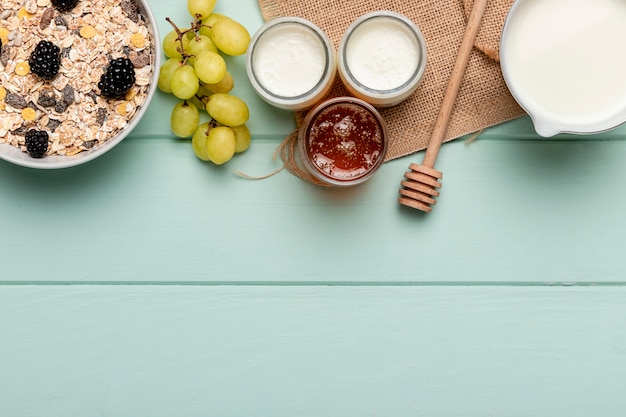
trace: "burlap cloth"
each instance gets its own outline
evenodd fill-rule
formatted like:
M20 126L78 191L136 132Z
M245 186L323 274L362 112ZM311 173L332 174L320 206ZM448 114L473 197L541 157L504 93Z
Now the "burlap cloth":
M402 103L393 107L380 109L389 127L391 138L386 160L390 160L416 152L426 147L440 106L474 0L259 0L260 10L265 21L282 16L296 16L308 19L324 30L336 48L345 29L360 15L377 10L391 10L404 14L415 22L423 33L427 43L428 63L423 81L414 94ZM448 141L512 119L525 114L510 94L504 82L498 61L500 35L506 15L514 0L489 0L477 38L451 118L445 138ZM349 95L338 76L329 96ZM301 111L295 114L297 123L301 121L304 115Z

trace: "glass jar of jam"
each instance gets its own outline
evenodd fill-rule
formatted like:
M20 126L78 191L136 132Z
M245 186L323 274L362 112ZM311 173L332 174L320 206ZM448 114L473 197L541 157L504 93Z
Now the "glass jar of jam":
M305 118L298 133L299 150L304 167L317 179L329 185L338 186L349 186L359 184L370 178L378 169L384 161L388 145L388 135L385 123L379 112L371 105L360 99L352 97L337 97L323 102L309 112Z

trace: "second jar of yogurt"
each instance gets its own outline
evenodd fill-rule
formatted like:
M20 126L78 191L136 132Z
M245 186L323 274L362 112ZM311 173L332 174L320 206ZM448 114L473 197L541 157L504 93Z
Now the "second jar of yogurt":
M356 96L376 106L392 106L406 99L418 86L425 72L427 61L427 52L425 39L418 27L407 17L396 12L383 10L369 13L360 17L351 24L343 35L338 48L338 69L342 80L349 91Z

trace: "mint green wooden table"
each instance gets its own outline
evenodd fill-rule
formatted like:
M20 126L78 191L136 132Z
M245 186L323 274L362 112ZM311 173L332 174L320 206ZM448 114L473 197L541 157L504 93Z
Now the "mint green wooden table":
M368 183L352 190L321 190L283 172L264 181L250 181L233 174L235 169L258 176L278 168L271 156L279 142L294 126L291 114L265 106L246 83L243 58L228 62L238 82L235 92L251 104L252 148L222 168L197 161L188 143L171 138L167 122L173 99L159 94L133 135L100 159L80 167L53 172L24 169L0 161L0 210L3 228L0 243L0 416L89 416L348 417L623 416L626 412L626 258L626 158L625 127L597 136L538 139L527 117L488 130L470 146L460 140L443 145L437 164L445 176L439 204L428 216L396 204L399 183L410 161L421 162L422 153L390 162ZM254 0L222 0L216 9L241 21L253 32L263 23ZM184 22L186 9L162 0L152 1L163 32L168 29L165 16Z

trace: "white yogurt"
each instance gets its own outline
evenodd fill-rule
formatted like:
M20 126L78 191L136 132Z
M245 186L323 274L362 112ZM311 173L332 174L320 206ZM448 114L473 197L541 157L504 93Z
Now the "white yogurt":
M501 61L507 83L515 97L534 119L536 131L546 137L562 131L589 133L607 129L623 122L626 116L626 51L623 46L626 39L626 0L528 0L519 2L507 20L501 46Z
M257 31L251 40L248 50L246 63L248 76L258 95L269 103L277 107L292 110L304 110L311 107L323 98L331 88L336 72L335 55L332 45L324 32L310 21L297 17L284 17L269 21Z
M253 64L257 76L260 83L274 94L286 97L294 97L310 91L321 80L326 64L325 50L321 39L310 29L302 25L285 23L281 25L275 26L270 30L264 33L257 43L253 57Z
M338 57L339 74L348 90L357 97L377 106L391 106L399 103L411 95L418 86L425 72L427 57L425 38L415 24L404 15L391 11L382 10L363 15L354 21L345 32L339 44Z
M355 79L365 86L375 90L391 90L399 87L406 83L416 71L420 57L418 44L416 38L407 26L397 19L389 18L379 18L365 21L352 32L346 46L346 62L348 67Z

